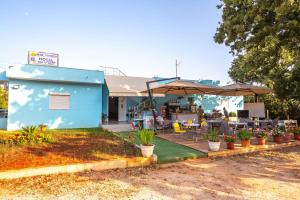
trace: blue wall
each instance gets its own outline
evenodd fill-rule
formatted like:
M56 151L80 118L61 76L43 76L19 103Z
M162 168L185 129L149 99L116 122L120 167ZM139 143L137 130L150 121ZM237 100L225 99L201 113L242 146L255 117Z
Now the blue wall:
M50 128L70 128L97 127L101 125L102 105L102 85L98 84L61 83L45 82L22 80L11 80L9 82L9 98L8 121L8 130L14 130L19 129L23 126L28 125L38 125L43 123L47 124ZM52 110L48 109L49 105L49 92L57 92L70 93L70 110ZM19 89L13 89L13 85L19 85Z
M95 84L104 84L104 73L101 71L81 69L62 67L51 67L47 66L31 65L25 64L23 65L11 65L6 68L6 76L11 79L11 78L16 79L25 79L41 81L45 81L66 82L86 83ZM4 79L3 78L0 73L0 78Z

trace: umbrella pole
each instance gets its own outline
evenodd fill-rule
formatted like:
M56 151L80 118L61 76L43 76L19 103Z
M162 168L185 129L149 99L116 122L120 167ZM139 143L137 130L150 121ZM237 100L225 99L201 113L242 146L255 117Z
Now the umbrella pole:
M157 122L155 110L153 100L153 96L150 88L150 84L152 83L164 81L173 80L180 80L180 77L174 77L172 78L162 79L151 81L146 82L149 98L150 102L150 106L151 108L154 121L154 126L153 124L155 135L156 133L156 129L157 131L156 126Z

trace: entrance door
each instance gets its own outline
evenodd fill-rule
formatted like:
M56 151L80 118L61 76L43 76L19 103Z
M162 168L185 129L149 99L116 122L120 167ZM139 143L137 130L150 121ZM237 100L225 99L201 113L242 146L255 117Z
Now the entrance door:
M127 105L126 106L127 102L127 98L125 97L119 97L119 107L118 105L119 109L119 116L118 121L126 121Z
M117 97L109 97L109 121L118 121L119 111L118 106L119 108L119 98Z

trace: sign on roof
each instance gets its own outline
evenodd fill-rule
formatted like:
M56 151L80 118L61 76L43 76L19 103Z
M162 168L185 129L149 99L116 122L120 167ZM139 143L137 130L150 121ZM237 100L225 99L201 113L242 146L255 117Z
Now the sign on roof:
M32 51L28 51L28 64L39 65L54 66L58 66L59 62L59 56L58 54L42 52Z

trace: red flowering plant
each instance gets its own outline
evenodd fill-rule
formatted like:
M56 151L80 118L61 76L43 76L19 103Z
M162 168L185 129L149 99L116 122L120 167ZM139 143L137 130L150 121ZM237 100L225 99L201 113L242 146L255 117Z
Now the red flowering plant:
M230 134L232 135L227 135L225 139L225 140L227 143L231 142L235 143L237 140L237 138L235 134Z

